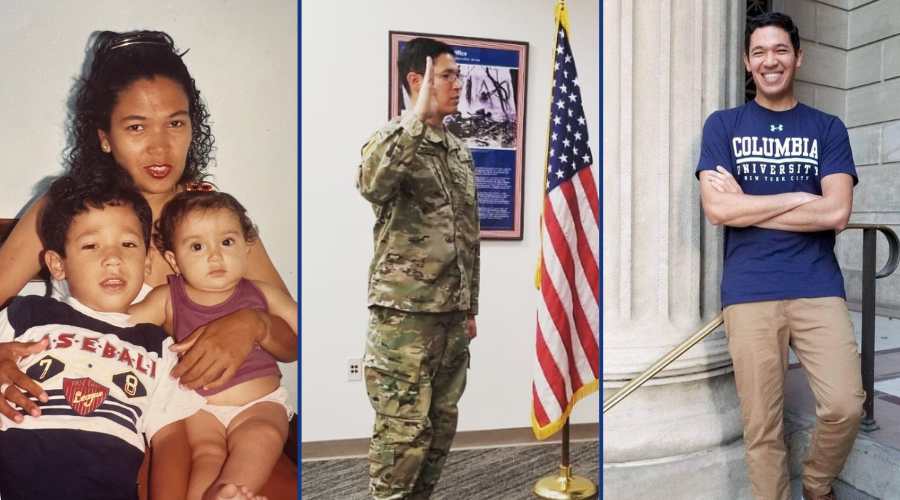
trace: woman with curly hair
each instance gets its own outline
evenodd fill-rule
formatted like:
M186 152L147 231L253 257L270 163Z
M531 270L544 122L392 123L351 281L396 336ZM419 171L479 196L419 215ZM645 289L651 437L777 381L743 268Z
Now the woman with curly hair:
M83 178L101 178L126 172L151 207L154 221L158 219L164 206L177 194L204 180L212 157L214 139L208 126L209 113L169 34L153 31L119 33L103 31L92 42L94 58L77 94L67 161L69 172ZM228 382L256 343L283 362L296 361L297 337L283 320L267 313L247 309L238 311L204 326L175 347L183 358L171 373L188 389L214 389ZM42 243L37 228L47 201L42 196L29 208L0 250L0 304L5 306L41 268ZM39 408L22 390L43 401L47 398L42 389L15 366L18 356L45 348L41 343L30 345L12 343L0 345L0 406L0 413L12 419L23 418L12 404L35 416L40 414ZM244 277L269 283L290 294L258 239L250 248ZM141 298L151 289L166 282L166 276L175 272L155 249L151 248L152 265L146 277ZM65 283L53 281L53 295L67 295Z

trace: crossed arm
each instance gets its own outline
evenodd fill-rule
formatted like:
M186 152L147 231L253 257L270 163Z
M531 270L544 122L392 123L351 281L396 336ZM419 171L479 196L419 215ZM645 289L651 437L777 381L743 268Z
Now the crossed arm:
M823 196L802 192L786 193L774 195L745 195L732 174L720 166L716 171L702 171L700 175L702 204L706 216L713 225L724 225L734 227L747 227L752 226L796 232L811 232L829 230L843 230L848 222L852 205L853 177L842 173L825 176L821 181Z

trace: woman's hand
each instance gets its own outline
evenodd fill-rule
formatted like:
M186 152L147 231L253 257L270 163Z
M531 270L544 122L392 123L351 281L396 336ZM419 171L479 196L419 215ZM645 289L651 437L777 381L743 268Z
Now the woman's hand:
M197 388L214 389L222 386L232 379L237 370L247 357L256 343L268 351L279 361L289 362L297 359L297 337L283 319L263 312L247 309L242 309L202 326L181 342L170 347L173 352L182 353L182 358L169 374L172 379L179 379L182 385L192 390Z
M17 363L20 358L41 352L49 347L49 339L42 339L41 341L25 343L18 342L0 343L0 389L0 413L17 423L21 423L25 418L10 405L15 404L24 409L33 417L39 417L41 413L37 405L23 394L23 390L35 396L42 402L47 402L49 398L45 391L38 384L19 369Z

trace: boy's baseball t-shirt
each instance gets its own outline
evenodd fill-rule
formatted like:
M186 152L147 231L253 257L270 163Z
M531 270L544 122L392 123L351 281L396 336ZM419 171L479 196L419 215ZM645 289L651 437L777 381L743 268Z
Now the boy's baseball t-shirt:
M0 493L3 497L40 499L60 498L137 499L137 476L144 454L144 434L149 441L158 430L169 424L192 415L206 402L196 392L179 388L178 381L169 379L169 372L179 359L167 348L174 342L163 329L154 325L131 325L126 314L96 312L70 297L61 299L30 296L16 298L6 310L0 311L0 342L31 342L49 338L50 348L20 360L18 366L50 395L47 404L32 397L43 413L37 418L26 415L23 424L17 424L0 414Z
M696 171L697 178L702 170L715 170L718 165L729 170L746 195L770 195L801 191L822 196L821 180L828 175L842 173L852 176L854 185L858 182L847 131L840 119L799 103L788 111L771 111L752 101L736 108L714 112L707 120L703 130L701 156ZM791 232L750 226L743 228L725 227L725 256L721 292L722 308L739 303L835 296L845 298L843 278L834 252L835 234L833 230L814 232Z

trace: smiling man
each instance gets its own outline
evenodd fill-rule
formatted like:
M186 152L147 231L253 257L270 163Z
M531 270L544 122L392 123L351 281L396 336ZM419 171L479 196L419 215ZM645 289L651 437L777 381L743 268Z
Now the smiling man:
M376 416L369 454L371 490L376 500L427 500L434 490L456 431L459 400L465 387L469 356L468 344L476 335L475 315L478 311L480 240L474 169L470 149L443 125L443 119L456 111L462 85L452 46L430 39L417 37L406 44L398 59L399 74L411 98L411 110L385 125L364 147L358 173L358 189L375 211L374 243L375 253L369 269L369 323L364 361L367 392Z
M697 168L703 209L711 224L725 226L725 254L721 292L729 351L733 359L737 390L741 401L746 453L752 489L757 500L788 500L789 486L782 418L785 374L789 363L789 344L802 364L817 401L817 422L801 478L805 500L834 499L831 483L842 469L854 441L861 421L863 394L857 345L846 305L843 278L834 253L835 234L846 226L851 212L852 190L857 181L847 130L839 119L799 103L794 94L795 73L804 59L797 29L788 15L768 12L747 22L744 61L757 86L756 98L740 107L712 113L704 126L700 161Z

